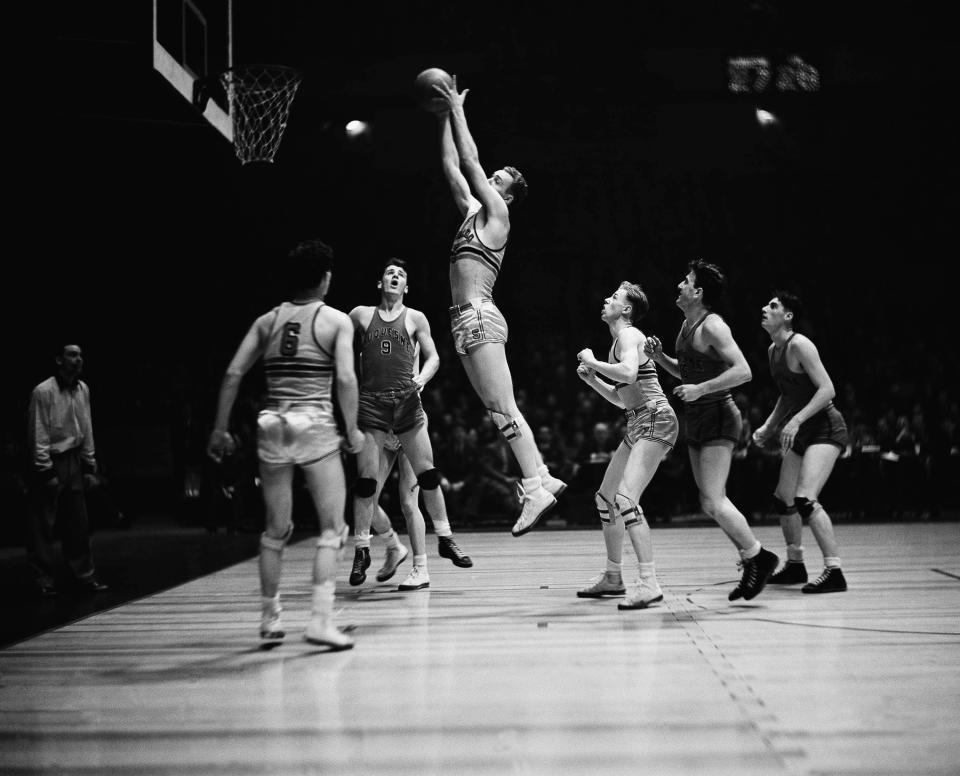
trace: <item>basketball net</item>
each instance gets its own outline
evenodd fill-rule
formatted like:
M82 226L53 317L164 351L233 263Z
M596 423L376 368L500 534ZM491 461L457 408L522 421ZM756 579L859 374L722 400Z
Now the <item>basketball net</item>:
M264 65L249 65L229 69L220 75L220 80L229 101L233 124L233 140L237 158L244 164L252 162L273 162L287 123L290 107L301 81L300 73L291 67Z

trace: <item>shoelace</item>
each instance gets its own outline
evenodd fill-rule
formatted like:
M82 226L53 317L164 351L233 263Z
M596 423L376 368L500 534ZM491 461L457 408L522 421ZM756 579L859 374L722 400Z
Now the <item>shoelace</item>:
M462 553L455 541L450 538L446 538L445 543L450 550L457 555L462 555Z
M813 582L813 586L819 586L823 584L829 577L831 573L831 569L825 569L817 579Z

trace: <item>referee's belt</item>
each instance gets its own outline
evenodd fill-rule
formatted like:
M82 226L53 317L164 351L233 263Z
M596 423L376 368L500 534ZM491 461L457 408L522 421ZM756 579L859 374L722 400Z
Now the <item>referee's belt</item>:
M454 305L449 308L450 317L455 317L472 309L479 310L482 305L494 305L492 298L476 297L468 300L464 303L459 305Z

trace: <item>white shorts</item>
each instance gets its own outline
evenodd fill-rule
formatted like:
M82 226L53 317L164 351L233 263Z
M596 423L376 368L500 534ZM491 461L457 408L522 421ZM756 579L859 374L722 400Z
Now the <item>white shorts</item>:
M308 465L327 457L340 449L342 439L332 413L323 408L307 407L296 407L284 411L264 410L258 414L258 457L262 463L277 465L289 464Z

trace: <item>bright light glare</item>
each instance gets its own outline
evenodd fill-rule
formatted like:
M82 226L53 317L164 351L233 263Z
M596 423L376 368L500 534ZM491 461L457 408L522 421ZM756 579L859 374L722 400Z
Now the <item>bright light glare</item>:
M771 113L763 109L758 108L756 111L756 119L761 126L767 126L777 123L777 118Z
M367 123L359 120L351 120L346 125L345 130L347 135L352 138L357 137L367 131L368 127Z

